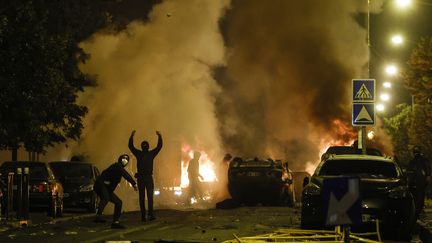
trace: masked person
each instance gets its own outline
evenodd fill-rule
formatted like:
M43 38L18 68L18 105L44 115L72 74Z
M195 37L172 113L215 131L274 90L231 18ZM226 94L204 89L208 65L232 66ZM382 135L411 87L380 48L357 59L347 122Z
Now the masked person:
M139 201L141 213L141 220L146 222L145 193L147 193L148 203L148 220L152 221L156 219L154 215L153 205L154 183L152 173L153 175L153 167L154 159L161 149L163 143L161 134L158 130L156 133L158 137L157 146L153 149L149 151L149 144L146 140L141 143L141 150L135 148L133 140L136 130L133 130L130 136L128 146L130 150L136 158L137 162L137 172L135 176L138 182L139 197Z
M416 146L413 150L414 158L410 161L409 166L409 170L412 174L410 181L410 189L413 196L415 205L417 219L423 209L425 197L425 191L431 176L431 170L429 162L424 156L421 152L420 148Z
M129 160L129 156L126 154L122 154L124 155L119 156L118 161L112 164L99 175L96 180L94 185L94 189L95 193L99 196L100 200L99 204L96 219L93 221L97 223L103 223L107 221L101 217L104 209L108 202L112 202L115 206L114 207L113 221L111 227L121 229L126 227L119 223L119 219L121 214L122 204L121 200L114 192L122 177L126 179L130 183L133 185L135 191L137 192L136 183L132 176L126 171L124 167L128 164Z

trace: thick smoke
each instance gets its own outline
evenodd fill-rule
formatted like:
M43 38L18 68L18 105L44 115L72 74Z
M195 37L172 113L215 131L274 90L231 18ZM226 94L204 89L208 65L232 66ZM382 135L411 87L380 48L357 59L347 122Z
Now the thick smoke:
M341 145L350 143L357 136L351 125L351 79L356 78L367 77L368 48L366 42L367 32L354 17L367 9L367 2L339 0L329 1L295 1L275 0L264 4L261 0L234 0L222 26L228 51L228 61L226 67L218 69L216 73L224 94L218 102L218 116L221 122L222 134L226 145L235 152L248 156L270 156L291 161L294 169L304 169L308 162L316 163L324 146L333 143ZM374 4L373 9L380 6Z
M81 101L88 106L90 111L85 120L85 127L79 145L73 149L74 153L86 153L104 169L120 154L129 151L127 145L131 130L136 129L135 146L139 147L142 140L148 140L153 148L156 144L156 130L161 131L164 141L164 147L155 162L155 175L158 186L160 186L159 179L175 178L179 184L181 152L181 144L185 143L195 149L204 150L214 158L222 158L221 143L215 109L215 101L221 90L212 76L211 67L225 65L225 50L222 36L219 30L219 21L229 3L228 1L211 1L189 0L185 1L165 1L152 9L147 22L136 21L129 24L125 30L117 34L98 33L81 45L91 56L89 62L82 66L82 71L98 76L98 87L87 92ZM135 172L133 167L130 171Z
M193 148L205 150L214 161L219 162L226 151L236 156L271 157L290 161L291 168L295 170L310 170L318 161L321 150L332 144L349 144L357 135L351 125L351 79L367 77L367 62L369 57L364 20L367 4L364 0L300 1L274 0L270 1L256 0L208 0L170 0L154 6L145 22L136 21L129 24L125 30L117 34L98 33L81 45L92 57L82 68L84 72L97 75L99 86L86 91L80 102L90 107L82 137L77 145L70 145L69 153L85 153L103 170L121 154L128 151L127 144L131 130L136 129L135 146L146 138L155 147L157 130L161 131L166 145L155 162L156 178L159 168L166 166L160 178L175 178L180 173L175 168L180 160L181 143L186 143ZM379 8L378 0L373 2L372 10Z

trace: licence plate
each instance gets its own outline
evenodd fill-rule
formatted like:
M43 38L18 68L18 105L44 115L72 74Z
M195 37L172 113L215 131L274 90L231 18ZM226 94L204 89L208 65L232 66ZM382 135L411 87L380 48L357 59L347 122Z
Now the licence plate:
M247 172L247 176L254 176L252 177L257 176L261 176L261 173L259 172Z

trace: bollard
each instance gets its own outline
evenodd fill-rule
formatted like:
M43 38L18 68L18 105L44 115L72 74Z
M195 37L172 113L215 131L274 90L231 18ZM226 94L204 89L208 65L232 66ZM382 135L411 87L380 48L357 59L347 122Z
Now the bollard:
M22 168L17 168L17 172L16 177L17 175L16 181L17 179L17 202L16 217L18 220L21 219L22 213L22 176Z
M7 198L6 211L5 213L6 219L9 219L9 211L10 213L12 208L13 202L13 192L14 176L14 172L10 172L8 173L7 190Z
M22 218L26 221L29 219L29 167L25 167L23 173L23 180L22 201ZM26 222L24 223L27 224Z

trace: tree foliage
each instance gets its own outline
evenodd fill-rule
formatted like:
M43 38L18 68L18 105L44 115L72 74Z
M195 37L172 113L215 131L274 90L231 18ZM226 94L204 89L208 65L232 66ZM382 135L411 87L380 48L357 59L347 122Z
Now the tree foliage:
M402 165L406 166L412 157L410 151L409 135L409 131L411 123L411 117L412 111L410 106L406 104L401 104L397 106L398 112L392 117L384 118L384 128L387 133L391 135L391 139L393 146L394 151L394 155L398 162Z
M422 38L418 43L416 47L412 52L407 64L409 69L405 72L404 77L405 84L414 98L414 102L412 122L411 123L409 133L410 144L413 145L420 146L429 159L432 159L432 37Z
M95 86L95 79L86 75L79 70L78 65L87 60L88 56L78 45L80 41L90 36L93 32L109 24L110 16L98 8L98 1L73 0L47 1L37 0L5 0L0 8L0 149L15 148L22 144L28 151L43 152L46 147L63 142L67 139L79 139L83 127L82 119L87 112L87 108L76 103L79 93L84 91L85 86Z

